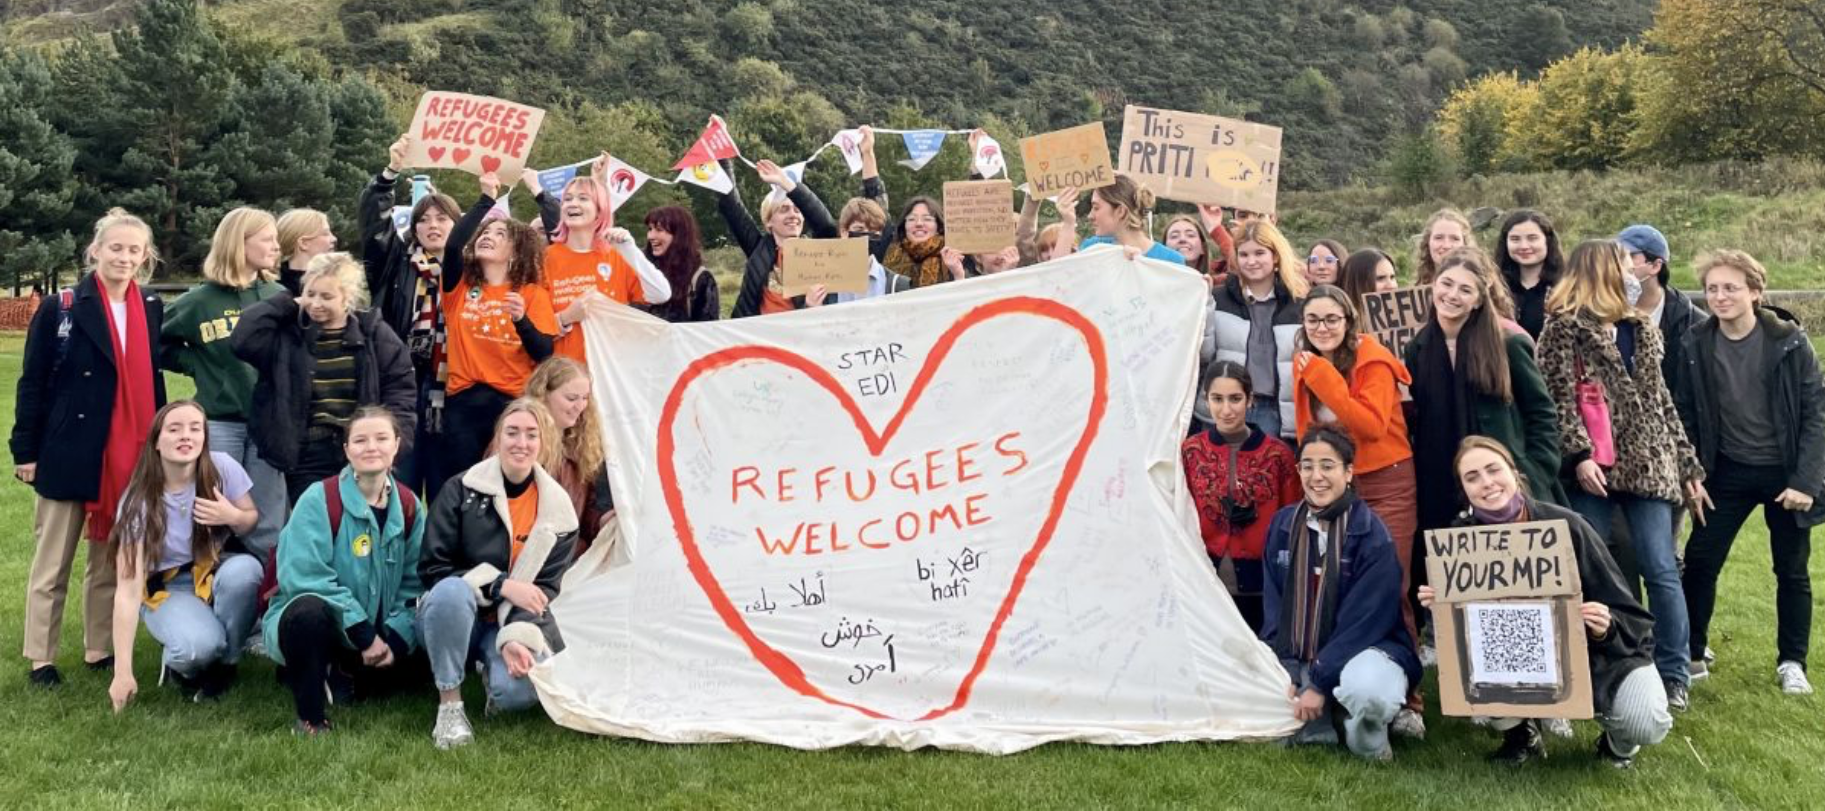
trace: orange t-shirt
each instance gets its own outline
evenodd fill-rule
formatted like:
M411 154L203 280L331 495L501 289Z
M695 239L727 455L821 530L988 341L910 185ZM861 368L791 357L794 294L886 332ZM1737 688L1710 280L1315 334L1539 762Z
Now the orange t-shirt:
M512 290L510 284L472 286L464 280L442 298L447 331L447 355L450 363L446 392L451 396L476 384L486 385L510 396L519 397L537 364L524 347L509 315L507 296ZM526 304L526 316L540 332L555 336L558 330L549 292L541 285L526 285L518 289Z
M550 290L553 312L560 312L592 290L598 290L609 299L623 304L646 303L641 283L634 268L613 248L600 244L588 252L578 252L561 243L555 243L547 247L544 263L545 286ZM586 362L583 332L574 326L555 341L555 352L581 362Z
M518 496L509 499L509 514L512 524L509 569L515 564L532 530L538 509L538 489L536 481L528 484L526 490Z

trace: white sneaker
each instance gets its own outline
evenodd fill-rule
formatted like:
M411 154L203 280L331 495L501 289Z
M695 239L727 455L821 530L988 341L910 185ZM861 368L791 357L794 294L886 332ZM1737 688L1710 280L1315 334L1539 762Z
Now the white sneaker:
M446 750L467 745L473 741L473 730L466 716L462 702L439 703L436 721L433 732L434 743L439 750Z
M1784 661L1777 666L1777 675L1780 681L1782 690L1786 695L1809 695L1813 693L1813 689L1809 682L1804 667L1801 663L1793 661Z
M1420 713L1409 708L1401 708L1390 725L1390 729L1393 734L1417 740L1424 740L1426 733L1426 727L1423 717Z
M1567 739L1573 738L1575 734L1569 720L1562 718L1543 719L1542 726L1546 733L1556 737Z

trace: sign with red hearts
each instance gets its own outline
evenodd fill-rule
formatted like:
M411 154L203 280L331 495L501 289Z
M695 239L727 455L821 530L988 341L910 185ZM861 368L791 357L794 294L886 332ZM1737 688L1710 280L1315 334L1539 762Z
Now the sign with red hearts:
M1045 273L1014 273L790 314L676 327L621 308L589 317L584 327L617 501L616 527L573 567L552 607L568 647L532 674L548 713L571 728L664 741L760 740L806 749L861 744L1010 752L1058 739L1124 743L1272 736L1293 730L1284 670L1235 613L1203 550L1179 467L1204 312L1205 286L1195 274L1128 261L1118 252L1092 252L1049 264Z
M422 96L409 129L411 141L406 158L408 167L424 169L455 169L478 175L489 172L496 172L506 184L514 182L524 167L545 114L542 109L491 97L431 90Z

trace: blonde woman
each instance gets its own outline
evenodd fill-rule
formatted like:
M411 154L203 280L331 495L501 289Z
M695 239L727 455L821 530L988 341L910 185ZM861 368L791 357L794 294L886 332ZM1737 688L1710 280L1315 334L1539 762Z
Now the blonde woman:
M241 538L249 550L264 560L269 557L285 519L286 495L283 474L263 459L247 428L256 376L254 369L234 355L229 339L244 310L285 290L276 281L281 253L276 221L270 213L252 208L238 208L226 214L218 225L202 269L205 280L174 300L161 328L164 367L195 379L196 399L207 413L210 446L241 464L253 482L253 494L260 517L255 530Z
M472 662L483 665L488 712L528 710L538 704L538 696L526 675L537 661L564 648L557 622L548 607L570 562L578 529L575 511L561 484L548 473L543 463L558 434L548 410L536 399L520 398L506 405L493 431L495 452L447 483L431 508L419 573L426 590L417 607L417 625L429 658L440 701L433 733L434 744L441 750L466 745L474 740L460 689Z
M1539 337L1538 364L1558 409L1562 467L1576 474L1567 487L1570 506L1586 518L1607 543L1610 539L1612 514L1619 511L1627 522L1633 550L1655 620L1655 659L1672 708L1685 710L1689 680L1688 613L1676 558L1672 521L1675 504L1709 505L1702 466L1675 414L1673 399L1662 378L1663 336L1625 299L1623 273L1630 260L1621 245L1615 241L1591 240L1574 249L1546 304L1550 317ZM1609 437L1587 427L1579 400L1580 383L1595 382L1609 417Z
M540 400L551 414L558 437L548 445L556 460L547 468L564 488L577 512L582 532L577 553L582 553L612 511L599 416L593 405L591 380L585 367L570 358L554 357L541 364L527 383L525 396Z
M302 295L301 280L313 259L336 249L337 241L326 214L312 209L292 209L278 216L277 223L281 260L279 281L295 298Z
M107 540L143 441L166 395L159 369L161 347L156 339L165 316L160 297L139 287L135 280L157 260L151 230L143 220L116 208L98 220L85 255L89 269L72 291L45 296L28 327L10 444L17 479L35 490L34 531L36 542L27 586L23 654L30 664L29 682L48 689L63 682L55 663L71 566L86 524L89 544L83 598L85 665L96 671L112 666L110 622L116 579L114 547Z
M1456 208L1446 208L1435 212L1428 219L1418 241L1416 258L1417 262L1416 285L1430 286L1437 273L1439 266L1446 256L1459 249L1478 247L1469 220Z
M1187 261L1181 253L1153 239L1147 228L1147 218L1156 204L1155 196L1148 188L1125 175L1117 173L1114 184L1092 190L1089 217L1095 235L1083 241L1079 249L1088 249L1099 245L1114 244L1152 259L1183 265Z
M1279 229L1266 219L1253 218L1235 232L1237 264L1222 287L1215 291L1215 359L1241 362L1250 374L1254 399L1247 420L1271 436L1291 438L1295 424L1292 377L1296 338L1301 322L1300 304L1309 289L1302 264Z
M381 405L393 413L400 428L400 452L408 449L405 438L413 436L416 393L409 350L375 310L370 309L364 270L359 260L344 252L317 256L301 278L302 298L283 292L248 308L232 334L234 354L258 370L249 423L260 457L285 475L287 504L293 504L311 484L336 474L346 463L343 438L350 420L360 406Z

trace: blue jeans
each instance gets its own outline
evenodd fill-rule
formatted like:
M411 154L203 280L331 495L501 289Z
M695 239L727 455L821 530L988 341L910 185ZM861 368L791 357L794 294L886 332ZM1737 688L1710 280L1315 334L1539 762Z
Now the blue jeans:
M439 581L420 599L417 610L417 622L430 662L435 684L439 690L459 689L471 661L484 664L487 696L498 711L514 711L538 706L538 696L529 679L512 677L495 644L500 627L492 621L494 608L479 607L470 586L460 578L452 576Z
M1589 522L1607 544L1611 531L1612 511L1619 508L1628 524L1632 550L1640 575L1646 586L1649 608L1654 617L1655 655L1656 666L1663 680L1688 684L1690 658L1688 609L1676 558L1672 524L1674 505L1670 502L1612 490L1608 499L1596 497L1574 485L1568 494L1572 507Z
M195 595L193 574L186 572L166 583L166 596L157 609L142 605L140 615L149 632L163 647L163 665L184 678L196 677L214 663L236 664L257 616L258 590L264 573L261 564L251 555L233 554L221 559L216 573L210 603L205 603Z
M251 495L259 515L255 528L241 539L248 550L263 562L270 558L277 545L279 532L286 522L288 511L287 487L283 473L267 464L260 455L249 433L247 423L209 420L207 424L207 439L210 450L231 456L245 469L252 483Z
M1262 395L1254 395L1246 413L1246 421L1262 431L1266 436L1278 438L1282 436L1282 422L1278 399L1274 396Z

